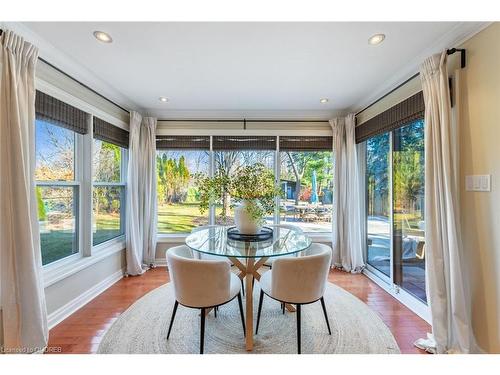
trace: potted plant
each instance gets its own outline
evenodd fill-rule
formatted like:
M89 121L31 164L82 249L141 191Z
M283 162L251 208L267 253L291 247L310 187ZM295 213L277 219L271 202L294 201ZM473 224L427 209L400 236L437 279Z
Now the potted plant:
M228 177L222 174L217 174L211 178L206 176L200 175L196 178L200 196L200 210L202 214L207 210L210 204L217 203L223 204L222 200L227 199L226 194L232 198L231 205L234 209L236 227L243 234L254 234L259 232L265 222L265 216L273 213L275 204L275 198L281 194L280 189L276 186L273 173L261 163L257 163L253 165L239 168L233 176ZM225 216L222 220L226 221Z

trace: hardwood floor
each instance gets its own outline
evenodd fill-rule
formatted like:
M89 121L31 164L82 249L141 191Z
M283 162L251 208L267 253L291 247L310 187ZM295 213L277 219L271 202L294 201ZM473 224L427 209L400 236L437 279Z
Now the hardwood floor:
M102 338L106 331L119 316L123 312L133 303L148 292L169 281L168 274L163 266L149 271L140 277L132 277L124 278L52 329L50 331L48 348L61 348L53 352L68 353L95 353ZM413 341L418 338L425 337L430 328L428 324L384 291L364 275L354 275L334 270L329 274L329 281L343 288L359 298L376 311L395 336L402 353L426 353L413 346Z

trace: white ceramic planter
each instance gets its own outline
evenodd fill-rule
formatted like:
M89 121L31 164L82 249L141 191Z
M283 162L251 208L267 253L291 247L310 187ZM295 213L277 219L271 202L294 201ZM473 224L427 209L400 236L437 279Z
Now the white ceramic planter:
M248 200L243 200L239 205L234 208L234 216L235 224L237 228L241 234L254 234L258 233L261 229L261 225L254 220L248 213L246 208L251 204Z

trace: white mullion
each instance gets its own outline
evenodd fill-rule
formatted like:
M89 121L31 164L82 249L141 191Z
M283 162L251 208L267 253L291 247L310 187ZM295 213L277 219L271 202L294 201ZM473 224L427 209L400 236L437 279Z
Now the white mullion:
M112 187L114 186L119 187L123 187L127 185L123 182L93 182L93 186L108 186Z
M39 186L47 186L66 187L79 187L81 182L77 181L36 181L36 185Z
M276 146L274 158L274 166L275 182L276 186L280 187L280 148L279 146L280 138L279 134L276 138ZM276 198L275 196L275 200L274 221L273 219L274 224L280 224L280 198L278 195Z
M389 134L389 189L389 198L390 196L389 205L389 209L390 215L389 219L390 229L390 280L392 285L395 285L394 280L394 210L393 183L393 159L394 133L392 130Z
M85 257L91 256L92 242L92 196L93 156L93 116L89 114L87 118L88 126L88 131L86 135L81 136L81 149L77 154L80 161L78 164L80 169L78 174L80 183L80 220L80 236L81 254Z
M211 178L214 177L215 173L215 160L213 148L213 136L210 136L210 140L209 161L209 175ZM214 226L215 222L216 214L215 210L215 206L214 204L210 204L209 209L209 224Z
M123 231L125 234L126 216L127 212L126 199L126 193L127 189L126 184L128 173L128 149L122 148L121 151L121 167L120 180L123 187L121 190L120 199L120 232L123 227Z

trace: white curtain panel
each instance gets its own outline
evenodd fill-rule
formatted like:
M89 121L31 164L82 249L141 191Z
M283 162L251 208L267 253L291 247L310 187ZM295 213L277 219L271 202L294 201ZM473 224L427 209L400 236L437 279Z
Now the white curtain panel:
M360 190L359 177L359 168L355 138L355 115L350 113L347 117L330 120L333 133L334 175L334 188L332 244L333 248L333 262L335 266L349 272L355 273L361 272L364 267L362 241L361 204L361 200L364 195Z
M423 90L425 106L425 217L427 294L432 316L432 333L425 339L418 340L414 345L435 353L468 353L477 351L471 325L470 299L467 292L467 278L463 268L460 230L457 165L458 161L457 157L454 132L458 131L458 124L452 124L450 96L446 63L447 55L445 50L443 53L434 55L425 60L421 66L420 74Z
M43 283L37 203L35 187L35 69L38 53L38 49L10 31L5 31L0 38L0 64L1 68L0 83L0 239L0 301L3 318L3 351L27 353L42 351L46 346L48 338L47 316Z
M126 248L127 274L132 275L140 275L146 270L145 265L152 265L155 259L156 237L156 145L155 137L156 133L156 118L143 118L138 112L131 112L130 125L129 158L127 182Z
M156 130L157 122L156 118L148 117L143 119L141 131L142 150L144 161L144 168L142 172L143 192L143 221L144 225L143 232L143 261L149 266L153 266L155 261L157 230L157 196L156 189L157 185L156 162Z

